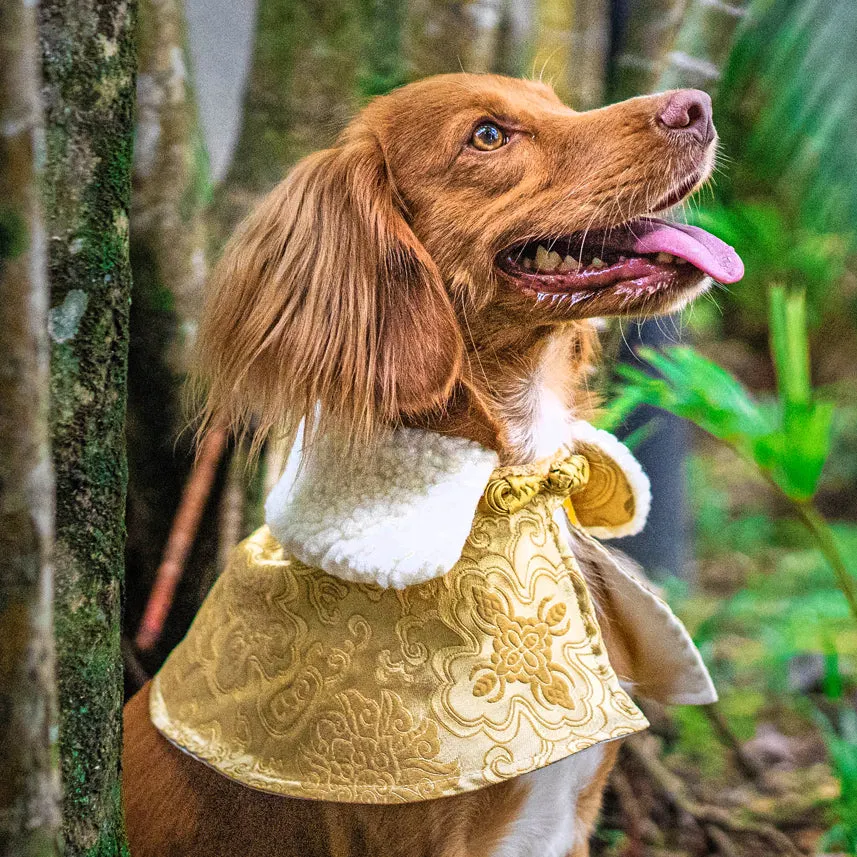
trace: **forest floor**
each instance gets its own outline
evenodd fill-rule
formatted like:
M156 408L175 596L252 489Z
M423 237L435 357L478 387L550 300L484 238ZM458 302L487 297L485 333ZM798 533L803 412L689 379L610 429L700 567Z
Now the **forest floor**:
M857 844L857 720L854 673L857 650L857 629L825 563L798 526L773 506L769 492L728 451L706 443L689 464L695 533L696 577L693 586L672 582L664 588L666 597L688 625L711 670L722 700L714 708L644 708L654 728L627 741L611 784L593 853L599 857L772 857L805 854L852 855ZM857 525L837 524L837 535L851 556L857 556Z

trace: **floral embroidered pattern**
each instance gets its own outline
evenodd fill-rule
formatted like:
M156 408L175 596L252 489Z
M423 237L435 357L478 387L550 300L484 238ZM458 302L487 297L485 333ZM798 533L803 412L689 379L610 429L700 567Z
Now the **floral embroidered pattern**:
M458 779L459 767L457 762L442 763L436 759L440 751L437 723L426 720L416 723L398 695L389 691L381 691L380 701L367 698L354 689L337 694L335 708L322 714L309 743L298 748L298 765L305 778L305 786L311 792L316 788L328 799L344 801L366 800L367 795L374 794L379 802L416 800L441 796L443 786L453 785Z
M287 555L265 527L238 546L189 631L154 680L150 702L153 722L173 742L236 781L272 793L325 800L377 804L415 801L461 793L531 771L597 743L645 728L647 722L620 687L607 658L584 578L553 518L569 490L580 487L588 468L566 451L554 460L494 471L492 479L505 510L493 510L486 495L476 509L471 532L454 567L445 576L399 590L338 580ZM517 497L503 486L519 486ZM529 495L530 481L539 488Z
M475 665L470 678L483 671L473 688L473 696L482 697L497 690L487 701L496 702L504 696L508 682L519 682L528 684L533 695L548 704L557 705L573 710L576 706L569 685L571 677L564 668L553 660L552 637L562 637L568 630L569 624L566 618L567 606L559 601L549 607L550 597L542 599L536 617L522 617L511 615L499 595L482 590L477 597L477 611L484 620L494 623L495 629L490 665Z

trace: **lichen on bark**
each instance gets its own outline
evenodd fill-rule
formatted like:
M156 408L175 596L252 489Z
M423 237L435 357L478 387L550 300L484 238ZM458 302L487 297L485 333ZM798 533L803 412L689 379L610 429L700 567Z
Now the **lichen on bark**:
M55 605L60 722L60 750L63 784L63 829L68 857L109 857L126 853L121 812L119 770L121 738L122 674L120 647L126 469L124 433L130 288L128 235L135 65L133 0L43 0L39 9L47 141L44 200L48 228L51 305L59 308L74 289L88 297L74 335L51 343L51 421L56 487L56 590Z

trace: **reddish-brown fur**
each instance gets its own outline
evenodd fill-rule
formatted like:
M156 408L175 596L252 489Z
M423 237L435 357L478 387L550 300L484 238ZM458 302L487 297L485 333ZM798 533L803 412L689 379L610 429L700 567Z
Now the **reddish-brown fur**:
M597 346L589 316L665 312L677 296L600 297L583 310L543 307L504 280L494 263L500 251L527 238L610 227L644 214L707 164L711 149L663 131L655 118L668 96L647 96L588 113L574 113L542 83L463 74L431 78L375 100L351 124L335 147L305 159L265 200L234 237L215 273L201 334L198 386L204 393L204 428L224 420L240 431L254 417L257 444L270 432L291 439L303 419L312 430L337 433L351 453L366 449L383 428L402 423L468 437L498 451L503 462L524 462L534 455L525 427L535 419L530 393L535 377L580 417L592 410L586 382ZM238 786L170 746L148 721L146 687L126 706L124 797L132 857L274 857L489 857L524 805L528 787L517 780L456 797L400 806L355 806L279 798ZM617 749L610 744L598 774L582 794L575 812L586 830L592 826ZM509 128L511 142L496 153L478 152L466 145L475 125L489 117ZM631 678L631 662L619 627L606 623L607 650L618 674ZM583 844L569 857L585 857L589 849Z

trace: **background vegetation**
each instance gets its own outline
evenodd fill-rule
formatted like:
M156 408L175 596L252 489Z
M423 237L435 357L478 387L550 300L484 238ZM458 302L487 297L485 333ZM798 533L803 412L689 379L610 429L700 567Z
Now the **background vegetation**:
M747 264L746 280L729 290L719 289L662 331L679 344L640 355L603 378L610 395L604 423L618 428L641 403L696 425L685 474L692 526L690 575L664 580L665 594L687 621L715 677L723 701L706 709L651 710L652 732L628 742L611 784L594 851L615 857L857 854L857 367L857 4L848 0L259 0L238 139L223 179L213 180L200 125L183 0L8 0L0 4L0 542L0 759L8 784L0 789L0 855L116 855L125 853L117 786L122 669L127 694L139 687L184 632L229 549L260 521L260 500L281 462L272 449L252 479L245 477L245 451L215 434L193 464L189 436L182 433L181 394L209 263L239 219L302 155L327 144L367 98L425 74L461 69L542 77L579 110L661 88L695 85L713 92L723 152L716 181L682 212L735 245ZM608 358L637 330L630 324L604 333Z

